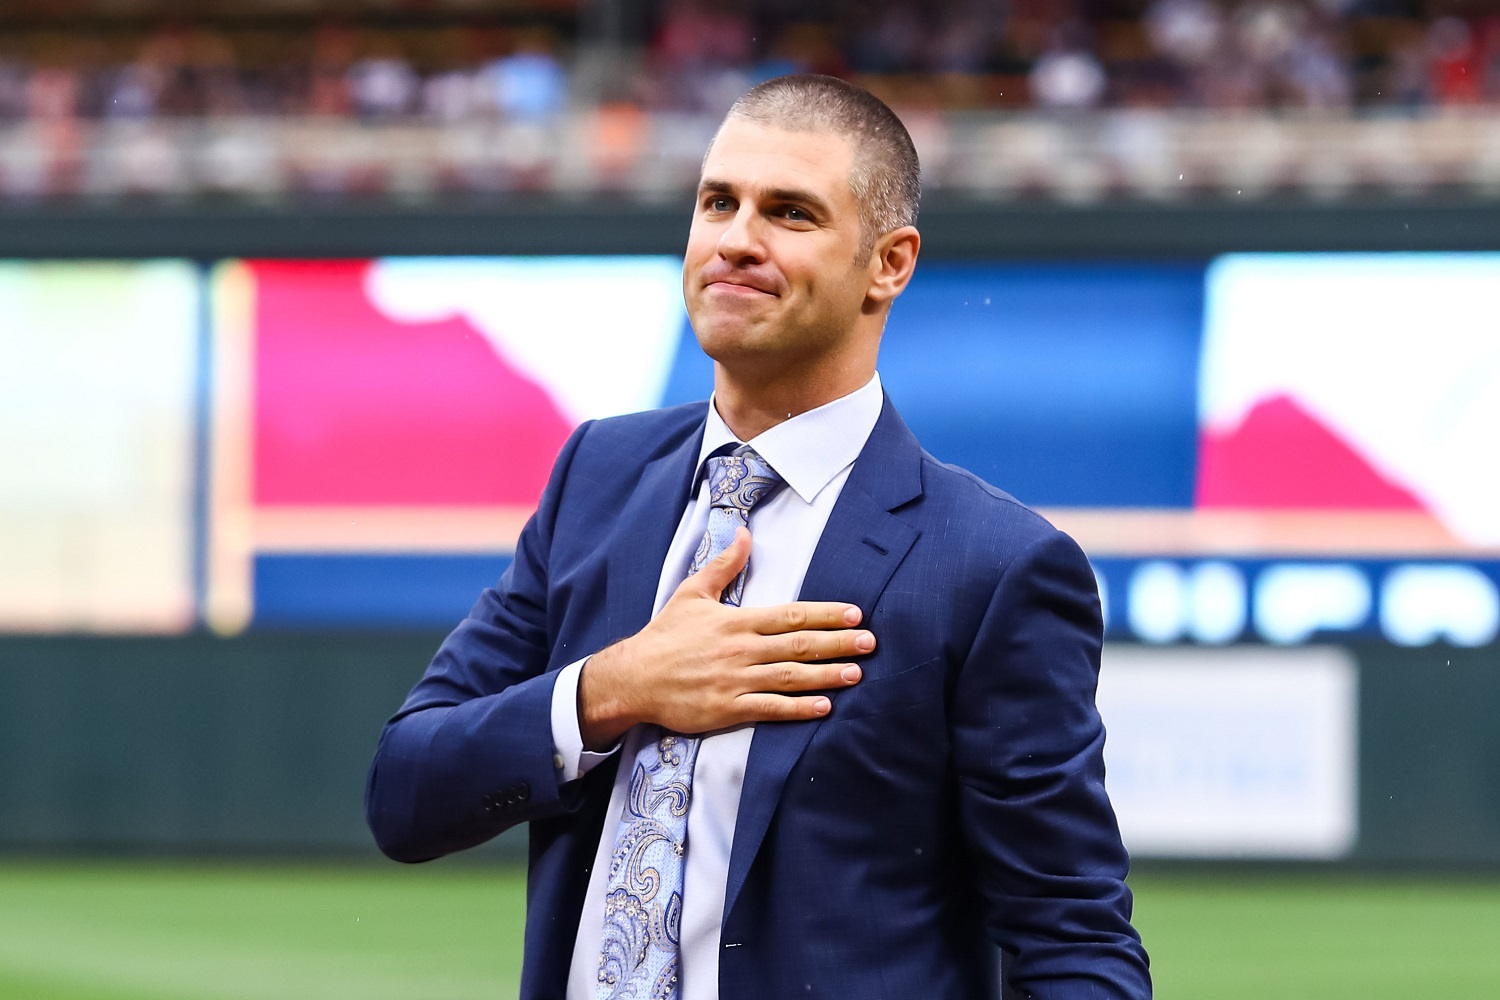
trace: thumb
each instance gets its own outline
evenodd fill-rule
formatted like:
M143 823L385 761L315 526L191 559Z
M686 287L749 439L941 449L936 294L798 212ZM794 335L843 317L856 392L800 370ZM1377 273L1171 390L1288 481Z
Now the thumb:
M746 566L751 549L751 535L746 527L738 527L731 543L721 554L710 560L695 574L685 580L683 586L696 594L718 601L723 593Z

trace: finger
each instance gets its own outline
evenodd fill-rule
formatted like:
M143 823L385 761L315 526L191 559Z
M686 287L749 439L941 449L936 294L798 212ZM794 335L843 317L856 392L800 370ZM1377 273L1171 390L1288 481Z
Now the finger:
M679 589L697 596L707 597L717 601L746 565L751 551L751 537L747 528L739 527L729 545L721 554L710 560L696 573L684 580Z
M796 692L847 687L859 681L863 672L858 665L849 663L813 664L787 661L759 666L750 671L749 683L753 684L757 692L770 693Z
M820 631L805 630L767 638L757 657L763 662L790 661L809 661L839 659L868 654L875 649L875 638L871 632L864 630Z
M735 702L741 713L741 722L787 721L797 721L821 718L829 713L832 707L831 699L825 695L791 696L776 694L754 693L740 696Z
M757 609L751 626L761 635L775 635L810 629L816 630L845 629L859 624L863 616L860 609L852 605L833 602L796 602Z

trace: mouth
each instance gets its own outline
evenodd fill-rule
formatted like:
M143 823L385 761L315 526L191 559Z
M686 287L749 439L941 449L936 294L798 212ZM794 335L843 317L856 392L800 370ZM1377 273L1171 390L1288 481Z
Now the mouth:
M711 291L729 295L750 297L763 296L778 297L774 292L753 286L729 281L718 280L707 282L704 287L706 291Z

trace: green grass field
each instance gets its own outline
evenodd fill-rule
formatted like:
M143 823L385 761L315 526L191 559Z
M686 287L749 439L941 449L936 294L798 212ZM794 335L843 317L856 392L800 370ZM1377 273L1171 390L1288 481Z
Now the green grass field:
M0 864L0 998L7 1000L487 1000L516 995L524 886L514 870L479 865L397 866L74 864ZM1152 953L1158 997L1221 1000L1500 998L1500 879L1473 880L1177 874L1154 872L1136 877L1137 923Z

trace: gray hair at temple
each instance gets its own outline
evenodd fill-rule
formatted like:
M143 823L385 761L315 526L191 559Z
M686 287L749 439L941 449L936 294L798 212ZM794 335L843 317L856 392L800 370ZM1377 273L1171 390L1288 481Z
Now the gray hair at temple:
M830 133L849 137L856 142L856 153L849 179L850 190L859 206L862 236L858 261L867 261L877 239L890 231L916 223L920 197L920 167L915 147L903 123L885 103L863 89L835 77L808 74L783 76L760 83L735 102L725 120L737 119L790 131Z

